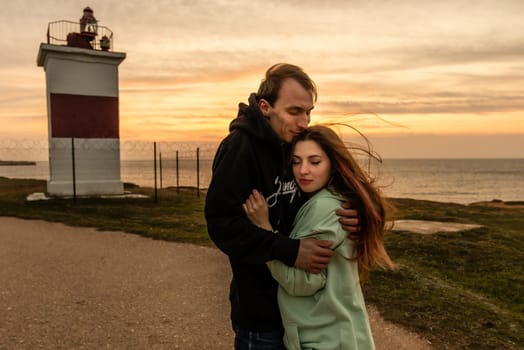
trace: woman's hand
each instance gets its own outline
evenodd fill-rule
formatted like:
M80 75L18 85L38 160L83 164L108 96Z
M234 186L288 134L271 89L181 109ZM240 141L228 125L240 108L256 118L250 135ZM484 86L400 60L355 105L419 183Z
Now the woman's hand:
M246 201L242 206L246 214L252 223L257 226L267 230L272 231L273 229L269 220L269 212L267 204L265 199L261 193L254 189Z

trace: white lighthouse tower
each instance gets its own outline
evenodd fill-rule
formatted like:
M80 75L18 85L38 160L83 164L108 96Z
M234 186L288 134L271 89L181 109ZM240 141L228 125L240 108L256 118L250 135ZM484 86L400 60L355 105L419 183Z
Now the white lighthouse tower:
M118 66L126 57L125 53L112 51L112 33L108 28L99 26L91 8L86 7L83 15L79 22L59 21L48 23L47 43L41 43L38 54L37 65L43 67L46 73L49 149L49 179L47 183L47 191L49 195L65 196L74 194L89 195L122 194L123 188L120 173L119 106Z

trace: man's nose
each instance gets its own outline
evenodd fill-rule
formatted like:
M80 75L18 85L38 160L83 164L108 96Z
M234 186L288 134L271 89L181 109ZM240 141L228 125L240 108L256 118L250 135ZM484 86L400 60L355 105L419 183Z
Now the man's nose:
M303 130L307 128L309 123L310 119L309 115L305 114L300 115L297 121L297 124L299 128Z

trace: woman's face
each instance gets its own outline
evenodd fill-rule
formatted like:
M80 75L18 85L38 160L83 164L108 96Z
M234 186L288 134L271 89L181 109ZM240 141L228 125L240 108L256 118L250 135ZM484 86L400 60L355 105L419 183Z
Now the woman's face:
M315 141L305 140L296 143L292 157L292 166L293 174L298 185L303 192L308 193L314 193L326 186L330 178L331 172L331 162L329 158L319 145Z

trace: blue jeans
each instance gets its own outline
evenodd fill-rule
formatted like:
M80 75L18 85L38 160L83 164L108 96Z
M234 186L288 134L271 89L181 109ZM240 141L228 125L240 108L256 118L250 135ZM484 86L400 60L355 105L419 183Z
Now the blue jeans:
M256 332L243 329L234 324L233 325L233 329L235 333L235 341L234 345L235 350L285 350L283 343L283 330L268 332Z

